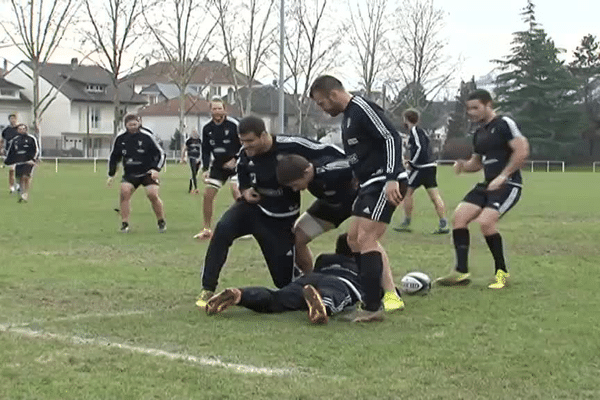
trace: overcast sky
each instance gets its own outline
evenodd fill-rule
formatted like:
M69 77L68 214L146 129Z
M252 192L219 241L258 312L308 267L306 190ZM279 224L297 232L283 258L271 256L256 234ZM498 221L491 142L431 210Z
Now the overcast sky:
M501 58L509 53L513 32L525 30L526 26L520 14L526 5L526 0L487 1L483 0L436 0L436 5L447 11L446 24L444 33L447 38L449 54L456 56L461 55L464 60L458 78L468 80L472 76L479 77L491 71L496 66L489 60ZM569 62L572 58L572 53L584 35L590 33L600 38L600 1L584 0L570 0L566 1L550 0L536 0L536 16L538 21L558 47L566 50L562 57ZM23 59L17 50L0 48L0 58L5 57L12 63ZM77 57L76 51L62 51L57 53L52 61L68 63L71 57ZM6 5L6 0L0 0L0 6ZM266 81L270 81L270 76Z
M462 54L465 60L462 66L463 79L469 79L473 74L477 77L489 72L495 65L488 60L501 58L509 53L513 32L525 30L526 26L520 14L527 3L525 0L482 1L470 0L438 0L438 5L448 11L446 30L452 54ZM574 50L580 42L582 37L590 33L600 38L600 1L584 0L570 0L566 1L550 0L534 0L537 21L554 41L557 47L567 50L562 56L564 60L570 61Z

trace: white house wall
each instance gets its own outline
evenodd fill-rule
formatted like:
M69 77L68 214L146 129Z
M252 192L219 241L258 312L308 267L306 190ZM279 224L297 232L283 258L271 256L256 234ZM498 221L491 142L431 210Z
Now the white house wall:
M71 113L70 102L68 98L61 93L58 93L55 99L44 112L39 124L41 138L52 137L60 138L61 133L70 127ZM33 83L29 76L22 71L21 68L27 68L29 74L31 74L30 69L21 62L17 67L14 68L4 77L8 80L23 87L22 91L29 99L33 99ZM52 85L42 78L40 78L40 97L42 97L50 91L56 93Z
M163 146L168 150L169 143L175 132L179 127L179 116L142 116L142 124L152 130L163 142ZM185 134L189 134L194 127L201 133L203 126L211 120L208 116L186 116L184 120L186 125Z

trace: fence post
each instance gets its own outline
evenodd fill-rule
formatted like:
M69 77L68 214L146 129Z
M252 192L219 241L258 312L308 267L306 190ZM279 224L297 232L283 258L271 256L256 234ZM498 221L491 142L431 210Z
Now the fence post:
M55 158L55 171L57 174L58 170L58 158Z

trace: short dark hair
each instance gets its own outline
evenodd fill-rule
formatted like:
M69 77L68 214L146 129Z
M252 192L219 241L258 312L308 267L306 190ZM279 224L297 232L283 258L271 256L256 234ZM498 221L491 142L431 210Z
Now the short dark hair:
M254 116L249 116L242 119L239 123L238 127L238 131L239 135L244 135L252 132L258 137L264 132L266 132L266 127L264 122L261 118Z
M478 89L473 91L468 94L467 101L474 100L478 100L486 106L489 102L493 104L493 100L491 94L486 90L480 89Z
M348 233L344 233L344 234L339 235L336 241L335 252L337 254L346 256L351 257L353 253L348 243Z
M404 118L413 124L417 124L419 122L420 116L419 112L416 109L410 108L406 110L403 113Z
M138 115L133 113L128 113L130 114L125 115L124 120L124 124L127 124L129 121L134 120L138 120L140 119Z
M284 186L303 177L304 176L304 172L310 165L309 161L304 157L294 154L286 154L279 157L276 172L277 179L279 184Z
M323 94L327 95L333 90L345 90L343 85L340 80L332 76L328 75L323 75L316 78L313 82L310 88L310 97L313 98L315 92L319 92Z
M11 114L9 114L8 118L9 120L14 117L15 119L17 116L17 114L13 113Z

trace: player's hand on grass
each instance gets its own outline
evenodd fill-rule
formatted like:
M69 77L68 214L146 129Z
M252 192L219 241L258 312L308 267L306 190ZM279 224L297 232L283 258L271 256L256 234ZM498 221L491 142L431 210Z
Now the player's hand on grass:
M254 204L260 201L260 196L253 188L249 188L242 191L242 196L245 200L246 202Z
M113 182L114 178L113 177L109 177L106 182L107 187L110 188L112 187Z
M399 188L399 184L397 180L391 180L387 181L385 189L387 198L389 202L395 206L399 206L403 199Z

